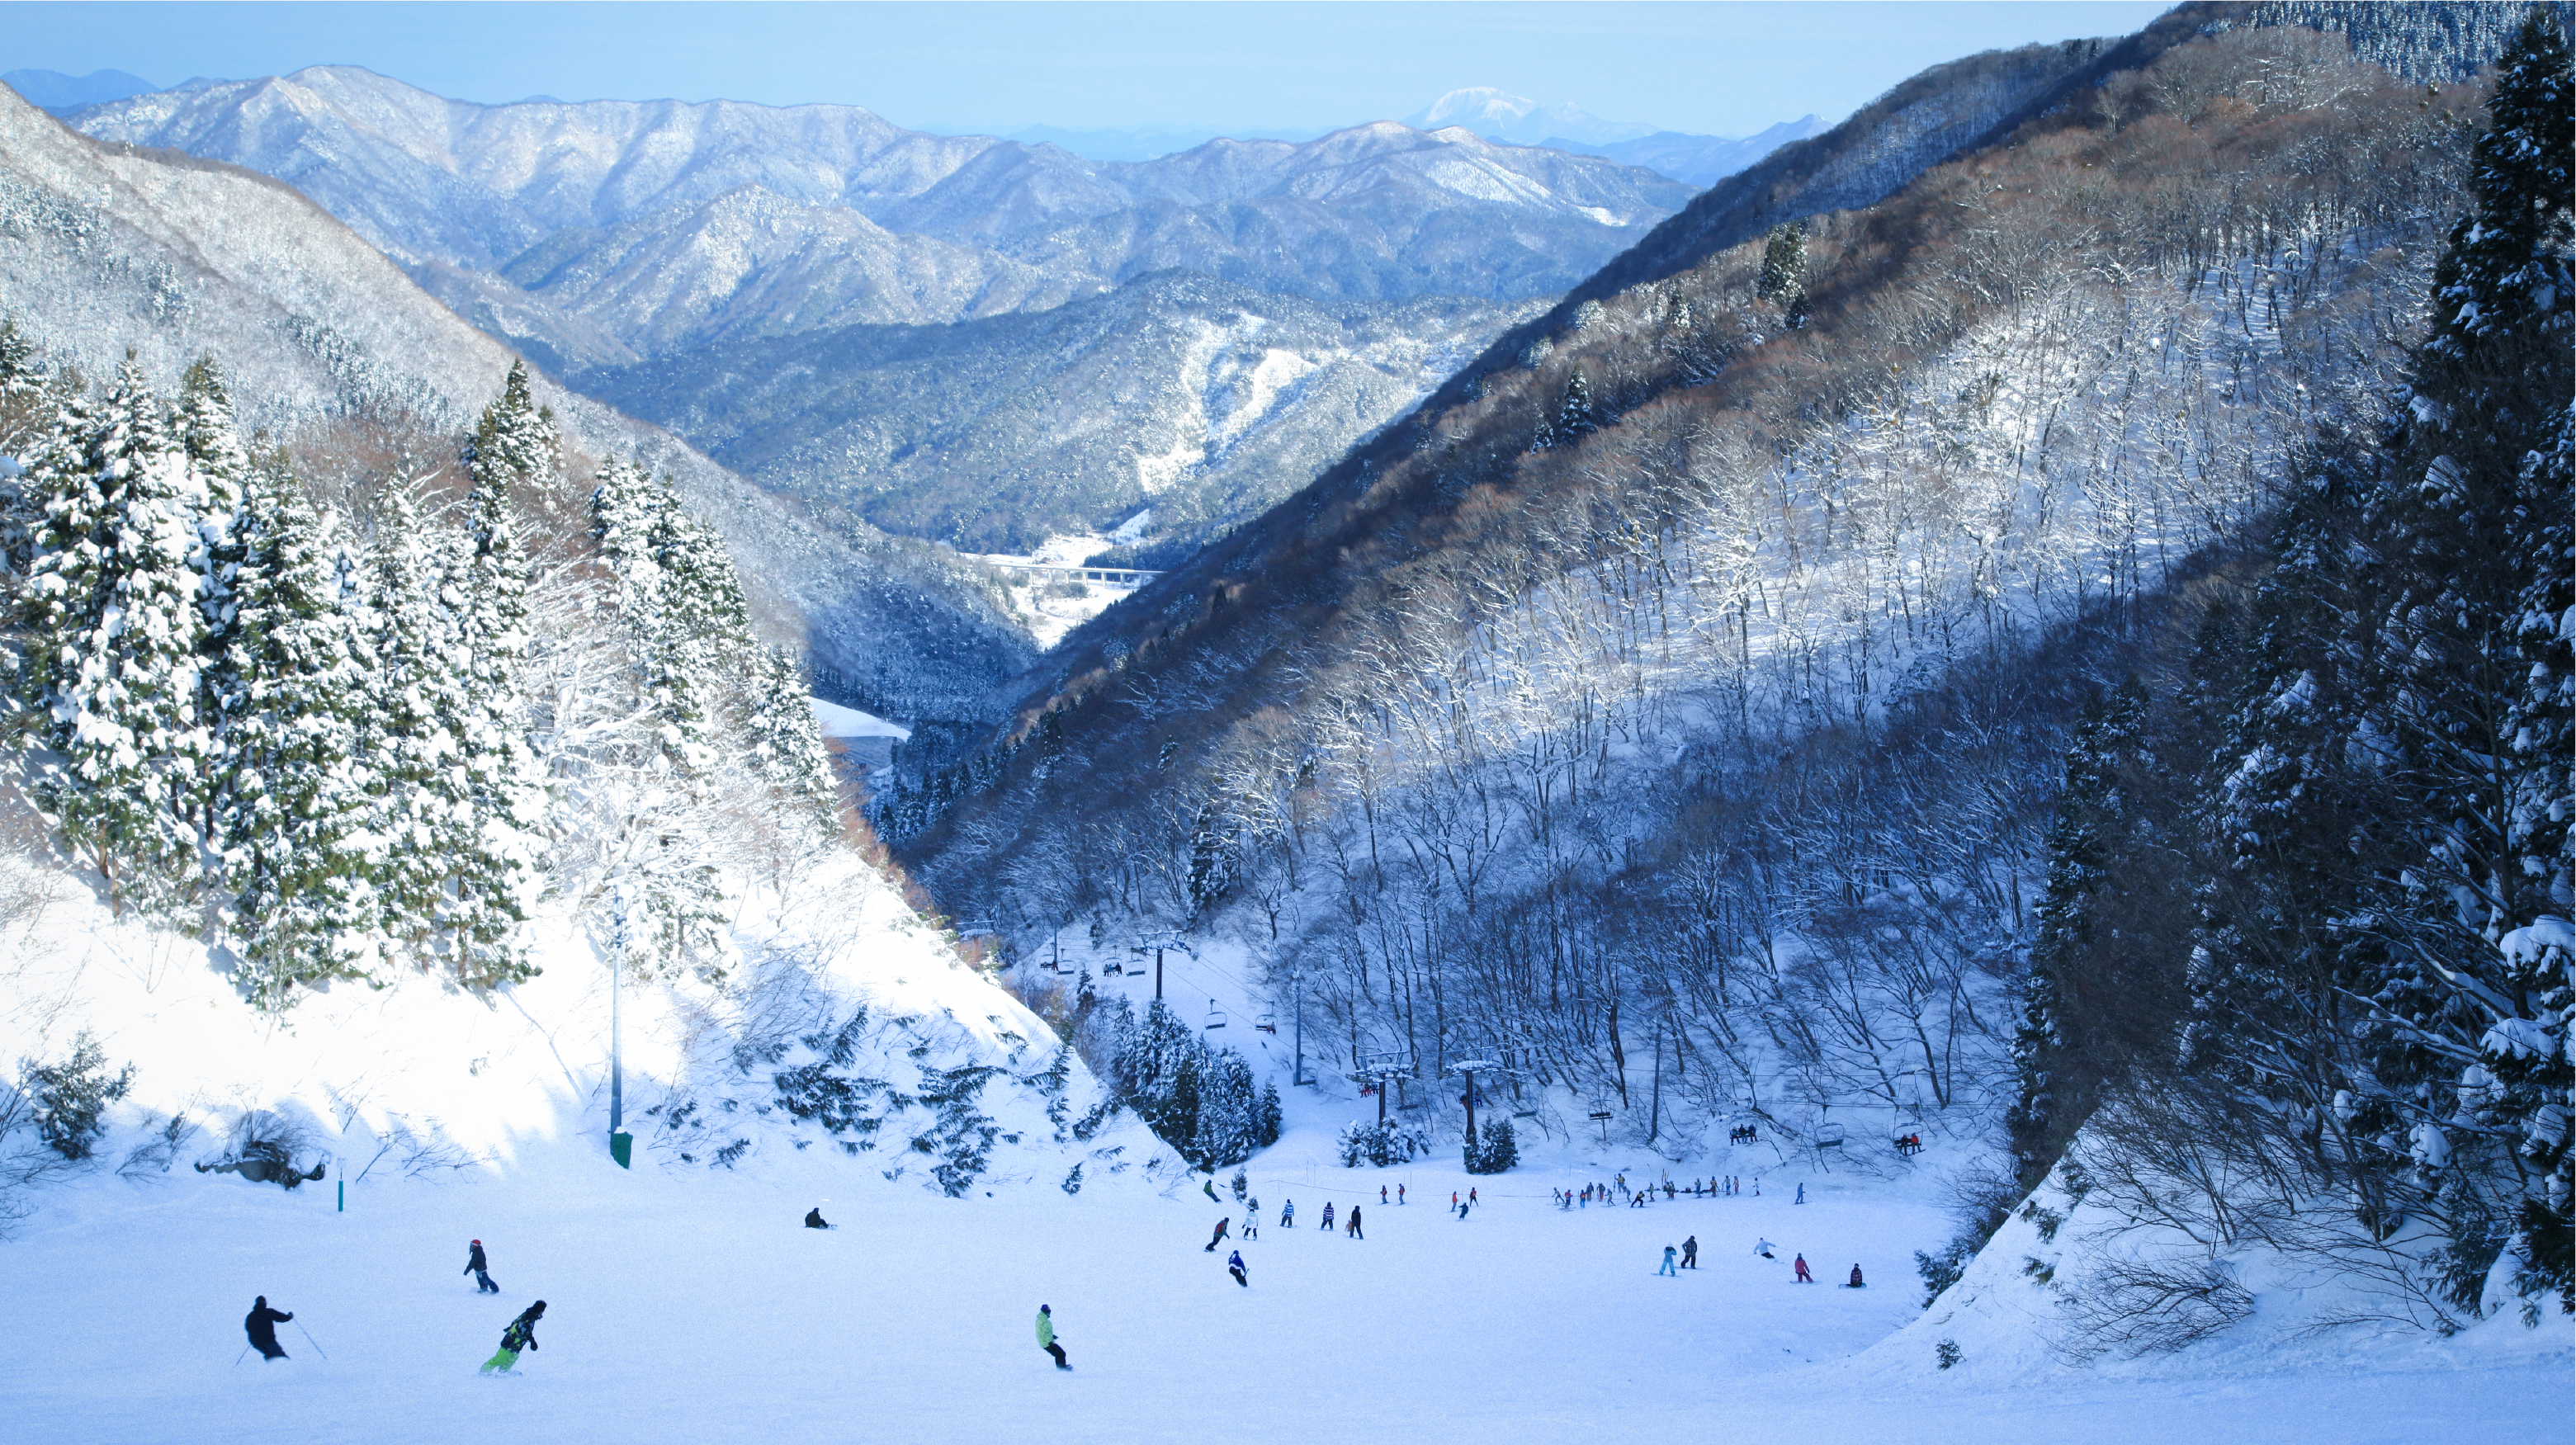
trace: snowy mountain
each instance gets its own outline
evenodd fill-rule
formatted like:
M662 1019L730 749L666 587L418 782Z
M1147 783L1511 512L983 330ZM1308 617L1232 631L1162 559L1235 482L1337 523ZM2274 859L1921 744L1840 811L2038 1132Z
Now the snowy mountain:
M462 429L510 366L510 352L422 293L387 258L289 187L237 167L90 141L9 94L0 101L0 310L58 359L105 377L129 349L165 388L198 355L215 354L234 375L247 422L283 434L368 414L401 415L437 428ZM897 717L958 714L978 692L1024 665L1029 647L975 581L931 553L846 519L826 526L807 520L659 430L550 385L541 390L586 447L630 456L674 476L696 510L726 532L769 629L865 689L848 700Z
M402 262L509 274L639 348L721 312L723 326L780 332L838 320L949 319L1041 305L1177 264L1266 290L1324 297L1395 298L1431 293L1518 299L1563 289L1679 206L1688 192L1658 175L1594 158L1489 145L1462 130L1435 135L1383 122L1305 142L1220 140L1148 162L1093 162L1052 146L905 131L855 107L606 102L481 105L447 100L354 67L317 67L280 78L220 83L95 107L78 118L90 135L226 160L288 180ZM716 260L678 268L667 292L642 291L657 268L641 267L608 297L595 284L638 253L667 257L697 249ZM808 272L785 258L848 248L888 258ZM771 263L722 265L728 245L746 245Z
M845 327L719 344L626 367L571 374L571 385L675 431L764 488L850 511L889 531L940 539L972 552L1023 552L1060 533L1106 532L1150 506L1150 542L1185 551L1217 528L1252 517L1301 486L1357 436L1402 413L1494 334L1538 309L1452 299L1324 305L1169 271L1048 311L925 327Z

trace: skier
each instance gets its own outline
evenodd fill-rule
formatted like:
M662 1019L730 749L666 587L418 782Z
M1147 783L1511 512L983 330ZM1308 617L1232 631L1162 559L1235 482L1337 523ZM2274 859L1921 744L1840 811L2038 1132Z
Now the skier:
M1346 1236L1356 1240L1365 1240L1361 1228L1361 1209L1356 1203L1350 1210L1346 1227Z
M1451 1200L1453 1210L1457 1208L1461 1202L1460 1197L1456 1191L1453 1191Z
M1382 1184L1381 1189L1381 1203L1382 1207L1389 1203L1388 1192L1388 1187Z
M1683 1252L1682 1265L1687 1268L1696 1268L1696 1257L1698 1248L1695 1235L1686 1238L1682 1246Z
M1053 1357L1056 1369L1070 1370L1065 1353L1055 1334L1050 1305L1041 1304L1035 1323L1036 1338L1041 1348Z
M1856 1262L1851 1271L1846 1287L1856 1289L1865 1288L1862 1269Z
M1797 1185L1796 1196L1794 1203L1802 1206L1804 1202L1804 1184L1802 1182Z
M478 1239L470 1241L468 1262L463 1272L476 1277L478 1293L498 1293L498 1286L489 1278L487 1258L482 1243Z
M1335 1220L1333 1203L1329 1199L1323 1210L1320 1226L1321 1230L1328 1232L1334 1227Z
M1230 1220L1225 1217L1220 1217L1209 1242L1204 1248L1203 1252L1212 1252L1216 1244L1226 1239Z
M1247 1212L1237 1237L1244 1240L1254 1240L1258 1238L1258 1202L1256 1198L1248 1204Z
M1759 1256L1768 1259L1775 1258L1773 1244L1766 1239L1758 1238L1755 1251Z
M1239 1286L1248 1287L1247 1267L1239 1251L1232 1251L1229 1256L1228 1270Z
M1677 1251L1674 1246L1667 1245L1664 1249L1658 1275L1677 1277L1675 1263Z
M1279 1227L1286 1228L1293 1228L1293 1220L1294 1206L1293 1199L1288 1199L1285 1203Z
M545 1300L538 1300L518 1316L506 1327L496 1354L482 1365L479 1373L512 1372L522 1351L534 1351L538 1346L532 1334L536 1324L543 1316L547 1307Z
M1472 1205L1480 1202L1478 1198L1477 1191L1471 1187L1468 1196L1468 1202Z
M1808 1266L1801 1253L1794 1260L1794 1265L1796 1276L1796 1282L1805 1283L1814 1283L1813 1279Z
M1462 1223L1467 1218L1471 1205L1467 1203L1461 1203L1458 1207L1458 1218Z
M270 1308L264 1296L258 1296L244 1323L249 1343L260 1351L265 1361L287 1357L276 1339L274 1324L293 1320L292 1312L281 1312Z
M1400 1182L1396 1187L1396 1203L1400 1206L1405 1203L1405 1186Z
M811 1229L827 1229L832 1228L820 1214L818 1206L809 1210L803 1221L804 1227Z

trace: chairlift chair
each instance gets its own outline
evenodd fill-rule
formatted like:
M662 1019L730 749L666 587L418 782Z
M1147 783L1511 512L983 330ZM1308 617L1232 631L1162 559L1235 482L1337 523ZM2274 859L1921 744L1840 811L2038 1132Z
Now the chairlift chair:
M1845 1133L1845 1125L1830 1122L1819 1125L1814 1141L1816 1147L1839 1147L1844 1143Z
M1277 1031L1275 1019L1272 1013L1265 1011L1256 1016L1254 1027L1259 1031L1275 1035Z
M1218 1007L1212 998L1203 1028L1207 1030L1211 1030L1225 1027L1227 1022L1225 1013Z

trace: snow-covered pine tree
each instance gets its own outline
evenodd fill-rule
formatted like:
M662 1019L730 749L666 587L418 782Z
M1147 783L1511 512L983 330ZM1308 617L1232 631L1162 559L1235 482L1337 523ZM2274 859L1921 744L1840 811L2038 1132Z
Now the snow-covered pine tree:
M1201 1169L1213 1169L1248 1159L1257 1148L1259 1098L1248 1065L1235 1050L1212 1050L1201 1077L1195 1132L1190 1145L1194 1163Z
M2064 1016L2068 993L2082 990L2103 930L2094 907L2096 895L2108 885L2132 825L2123 785L2136 766L2146 721L2146 697L2133 678L2113 692L2088 699L2068 753L2056 820L2046 841L2047 884L2022 994L2023 1009L2013 1048L2020 1091L2006 1121L2018 1175L2025 1189L2037 1186L2092 1103L2090 1088L2064 1067L2066 1051L2085 1042Z
M2495 1230L2525 1290L2556 1289L2563 1309L2576 1311L2571 1212L2569 1009L2569 796L2570 440L2576 271L2570 265L2571 159L2576 133L2568 41L2546 10L2534 7L2499 62L2488 128L2473 148L2472 201L2435 273L2436 327L2417 359L2410 423L2372 504L2376 608L2353 638L2392 660L2381 703L2405 765L2395 776L2419 828L2412 903L2385 912L2397 939L2375 1000L2390 1029L2386 1089L2411 1126L2418 1180L2454 1236L2460 1303L2474 1307L2494 1248L2478 1231ZM2501 1144L2519 1181L2493 1211L2470 1177L2480 1134Z
M373 686L361 722L358 752L371 761L367 785L381 851L373 863L383 926L389 936L427 961L435 957L450 861L469 845L474 813L451 768L466 710L466 671L460 656L459 619L463 597L443 590L441 543L404 487L389 486L377 506L374 531L364 558L363 616L371 623L365 646L374 666Z
M351 562L281 465L250 468L243 476L228 536L239 551L225 578L221 639L208 673L224 744L210 830L235 902L233 927L245 993L263 1009L283 1009L298 986L326 979L366 977L381 919L376 879L384 843L373 831L375 782L359 752L363 717L374 694L375 668Z
M1577 365L1570 375L1554 428L1554 437L1560 441L1568 441L1599 429L1601 417L1583 370Z
M487 406L462 458L470 482L463 539L448 557L445 588L458 615L458 658L465 683L447 789L469 809L465 848L453 857L442 924L459 978L474 987L529 978L535 970L517 936L528 898L543 874L542 791L525 732L528 709L521 672L527 656L529 563L515 536L513 491L548 491L557 483L562 449L550 414L534 404L523 364L514 361L501 396Z
M150 391L131 356L96 409L66 405L22 482L31 528L28 576L18 598L26 652L20 686L36 723L31 741L48 752L37 771L37 796L69 848L100 871L112 906L173 907L187 900L201 875L201 838L190 820L190 786L212 760L212 734L199 710L203 542L198 530L202 496L185 451L171 434L164 402Z

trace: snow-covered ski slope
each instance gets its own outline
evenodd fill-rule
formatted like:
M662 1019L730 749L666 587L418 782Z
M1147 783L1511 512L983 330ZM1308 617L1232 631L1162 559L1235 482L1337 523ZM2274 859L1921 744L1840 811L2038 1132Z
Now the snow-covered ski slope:
M39 1191L0 1253L25 1328L0 1367L12 1439L123 1442L294 1438L375 1445L529 1437L643 1442L991 1439L1337 1442L1427 1437L1544 1442L1602 1430L1799 1439L2118 1442L2543 1438L2568 1426L2566 1329L2494 1323L2455 1341L2338 1331L2312 1351L2074 1369L2032 1351L2030 1322L2000 1310L1936 1322L1965 1358L1940 1371L1910 1256L1946 1236L1944 1176L1973 1160L1944 1140L1904 1169L1866 1168L1762 1144L1714 1149L1691 1167L1744 1178L1745 1194L1560 1211L1551 1189L1692 1173L1628 1145L1531 1131L1518 1171L1470 1180L1447 1156L1385 1171L1334 1167L1332 1131L1372 1107L1339 1084L1288 1093L1288 1134L1246 1167L1263 1229L1240 1241L1241 1206L1213 1203L1130 1118L1058 1144L1098 1096L1077 1062L1052 1121L1041 1076L1055 1049L1045 1026L972 971L873 874L852 864L804 878L786 901L746 888L727 982L638 985L626 991L626 1097L637 1167L620 1171L603 1149L609 997L598 949L544 919L546 974L492 1001L413 980L383 993L335 989L270 1027L235 1001L200 950L63 895L17 925L0 986L9 1051L54 1053L79 1028L141 1066L94 1171ZM813 1064L918 1097L935 1071L997 1065L978 1102L1002 1131L988 1167L952 1198L907 1136L937 1137L929 1109L869 1103L883 1129L834 1133L779 1108L775 1072ZM192 1169L244 1108L298 1118L327 1178L292 1191ZM550 1309L515 1377L477 1377L507 1321L537 1297ZM241 1318L256 1294L291 1312L284 1361L242 1360ZM127 1158L172 1110L204 1122L165 1170ZM1075 1372L1060 1376L1036 1348L1031 1317L1051 1303ZM480 1297L462 1271L468 1239L484 1241L501 1295ZM1365 1240L1317 1228L1325 1203L1364 1206ZM1701 1268L1657 1278L1662 1248L1698 1240ZM1981 1261L1990 1290L2037 1288ZM1462 1221L1443 1206L1472 1185L1482 1202ZM1249 1289L1223 1273L1231 1248L1250 1263ZM1201 1248L1220 1215L1237 1227L1219 1250ZM1803 1252L1821 1283L1797 1285L1788 1261ZM1410 1202L1380 1206L1377 1188L1403 1184ZM864 1004L844 1063L831 1052ZM1837 1288L1857 1262L1870 1287ZM817 1206L837 1228L801 1228Z

